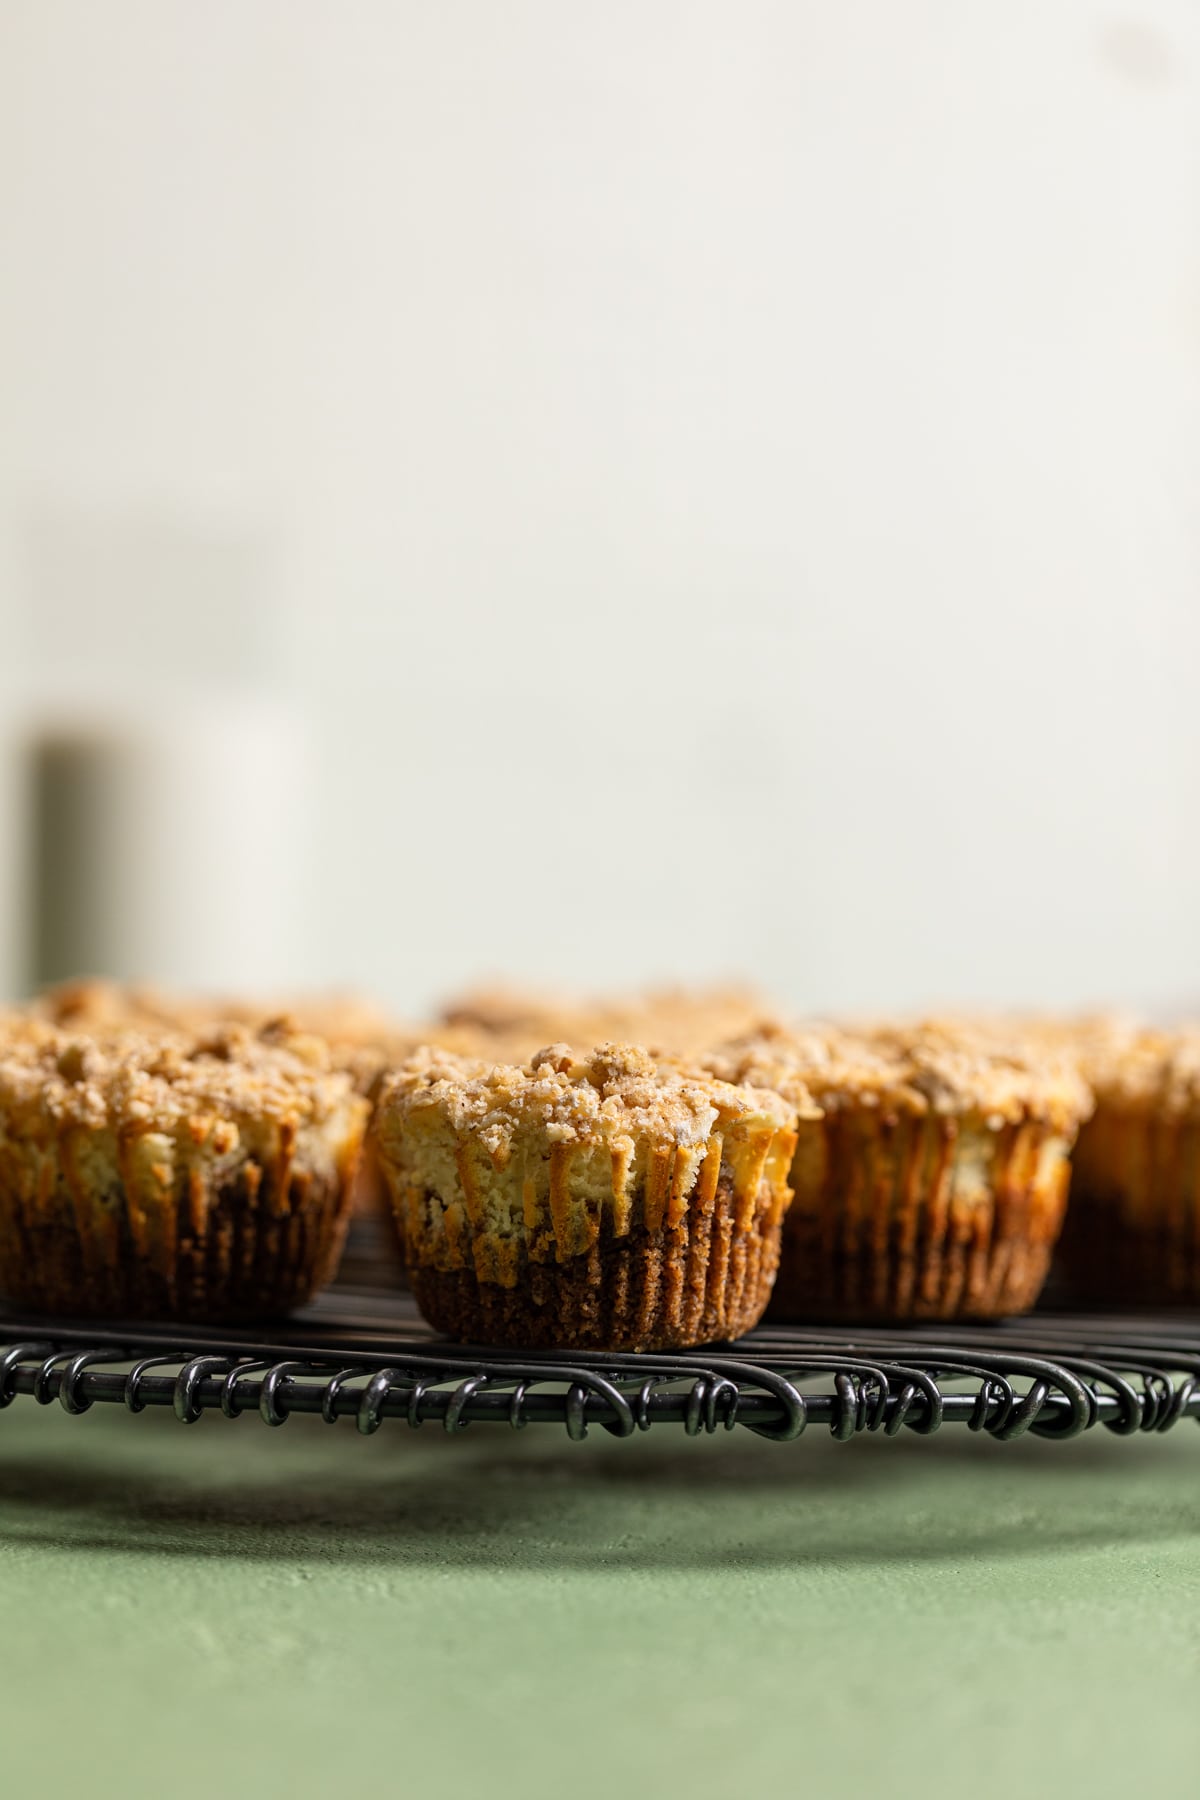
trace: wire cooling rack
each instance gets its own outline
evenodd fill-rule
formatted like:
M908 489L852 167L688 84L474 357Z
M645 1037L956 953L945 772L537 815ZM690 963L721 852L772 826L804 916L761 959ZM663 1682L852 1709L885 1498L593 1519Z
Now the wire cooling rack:
M123 1404L130 1412L169 1407L187 1425L212 1412L230 1418L253 1411L274 1427L296 1414L316 1414L331 1424L351 1420L367 1436L391 1420L458 1433L469 1424L556 1424L577 1441L594 1425L620 1437L671 1424L691 1435L739 1426L782 1442L820 1426L842 1441L864 1432L932 1434L953 1424L1006 1441L1026 1433L1065 1439L1100 1425L1120 1435L1167 1430L1183 1419L1200 1419L1200 1315L1107 1317L1045 1313L998 1325L850 1331L765 1324L735 1344L662 1355L509 1352L448 1344L434 1337L406 1292L361 1285L366 1264L350 1255L339 1284L287 1326L245 1334L214 1328L35 1320L0 1311L0 1408L23 1396L79 1414L97 1403Z

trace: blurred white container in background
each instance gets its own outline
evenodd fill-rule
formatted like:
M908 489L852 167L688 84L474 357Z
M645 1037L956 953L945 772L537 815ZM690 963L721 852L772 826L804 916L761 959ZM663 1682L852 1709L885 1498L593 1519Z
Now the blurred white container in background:
M0 716L5 741L0 763L0 841L6 848L8 917L0 916L0 977L8 994L82 973L191 988L281 989L302 980L311 963L312 819L306 817L307 759L299 705L281 690L272 655L280 637L270 526L243 508L166 500L150 491L139 498L63 494L26 507L20 537L20 594Z
M193 988L284 988L305 965L307 908L311 882L303 814L304 755L301 731L286 706L264 698L187 698L134 714L83 708L47 712L26 722L18 755L24 778L24 971L33 983L89 972Z

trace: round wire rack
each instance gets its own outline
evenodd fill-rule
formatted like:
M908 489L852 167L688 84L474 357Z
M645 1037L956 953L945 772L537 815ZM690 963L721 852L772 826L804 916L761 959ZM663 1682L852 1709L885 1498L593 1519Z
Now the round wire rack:
M351 1420L365 1436L392 1421L459 1432L470 1424L556 1424L578 1441L594 1426L622 1438L670 1424L693 1436L741 1427L786 1442L818 1427L845 1441L865 1432L931 1435L952 1424L1008 1441L1025 1433L1065 1439L1099 1426L1120 1435L1165 1431L1184 1419L1200 1420L1200 1314L1106 1316L1048 1312L998 1324L852 1330L765 1324L736 1343L664 1355L521 1352L447 1344L423 1323L408 1292L376 1284L379 1261L352 1243L340 1280L316 1304L285 1325L244 1334L217 1328L34 1319L0 1311L0 1409L22 1396L78 1414L98 1403L121 1404L133 1413L160 1407L190 1425L209 1412L231 1418L252 1412L274 1427L296 1414L317 1415L330 1424Z

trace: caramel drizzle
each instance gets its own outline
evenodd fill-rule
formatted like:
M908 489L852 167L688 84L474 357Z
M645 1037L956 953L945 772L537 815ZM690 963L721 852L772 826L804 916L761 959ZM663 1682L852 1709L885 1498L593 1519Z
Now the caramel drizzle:
M696 1187L696 1200L699 1207L703 1209L714 1203L719 1182L724 1146L723 1136L715 1133L710 1140L700 1169Z
M276 1166L276 1180L275 1203L276 1211L281 1214L287 1211L291 1178L294 1161L297 1133L294 1119L287 1119L281 1122L279 1130L279 1145Z
M776 1128L767 1127L747 1132L741 1152L729 1158L733 1180L735 1207L735 1226L739 1233L749 1229L756 1211L768 1158L778 1133Z
M613 1230L616 1236L626 1236L630 1228L632 1209L632 1202L629 1189L634 1147L632 1139L624 1139L612 1149Z
M708 1150L700 1147L680 1147L676 1149L667 1202L666 1221L669 1229L677 1229L687 1215L692 1191L696 1181L697 1166L703 1158L707 1162L712 1146L716 1147L718 1170L722 1139L715 1133Z
M659 1146L650 1151L644 1181L643 1204L643 1214L646 1231L653 1233L660 1229L666 1211L670 1189L673 1152L670 1147Z
M603 1207L578 1191L579 1162L604 1154L598 1144L551 1144L548 1159L548 1194L541 1189L541 1160L511 1170L513 1225L519 1220L524 1231L507 1234L489 1228L485 1199L469 1133L455 1143L453 1151L457 1193L447 1197L417 1185L401 1186L382 1157L395 1211L401 1218L411 1260L454 1269L473 1265L479 1279L513 1287L530 1252L538 1256L537 1241L548 1209L554 1259L559 1265L594 1249L600 1239ZM638 1181L638 1142L630 1136L619 1139L609 1146L612 1229L615 1237L627 1236L632 1227L636 1189L640 1187L641 1223L648 1233L685 1228L693 1208L702 1213L712 1207L725 1163L733 1183L735 1230L746 1232L761 1209L774 1225L793 1198L786 1180L797 1141L797 1132L774 1125L734 1126L731 1132L716 1131L702 1144L650 1146ZM491 1158L499 1175L509 1166Z

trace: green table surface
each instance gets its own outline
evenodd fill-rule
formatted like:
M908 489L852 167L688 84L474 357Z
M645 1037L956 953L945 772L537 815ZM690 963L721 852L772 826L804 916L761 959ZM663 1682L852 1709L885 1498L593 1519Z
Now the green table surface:
M271 1432L255 1417L180 1427L172 1417L99 1407L80 1419L20 1399L0 1416L0 1792L7 1795L299 1796L341 1794L738 1797L765 1794L1196 1796L1200 1788L1200 1433L1189 1424L1162 1438L997 1444L949 1427L935 1440L834 1442L814 1429L796 1445L771 1445L740 1431L690 1442L667 1426L627 1443L595 1431L580 1445L555 1428L471 1428L458 1439L390 1424L371 1439L300 1417Z

